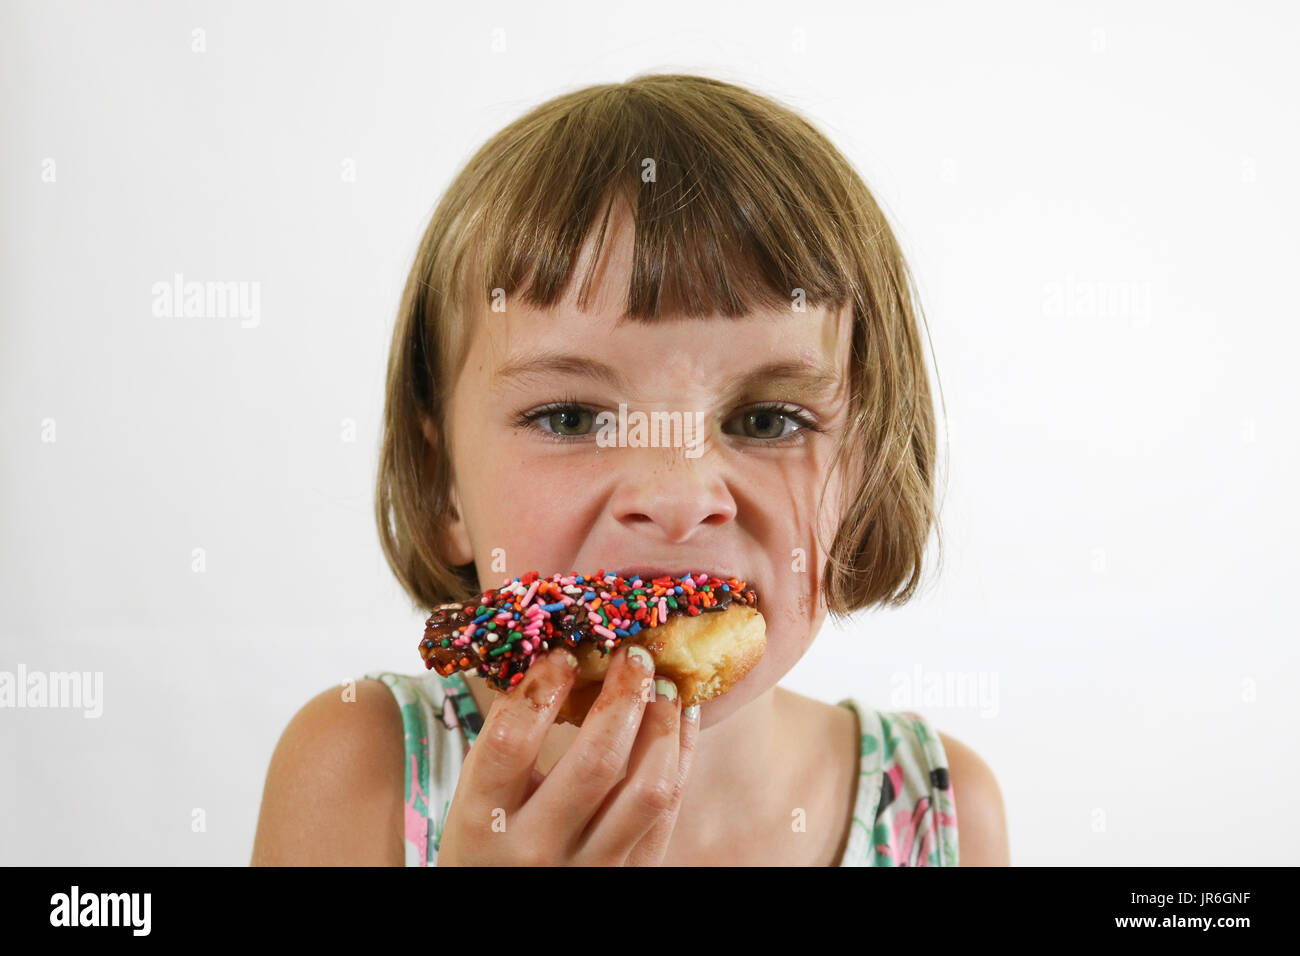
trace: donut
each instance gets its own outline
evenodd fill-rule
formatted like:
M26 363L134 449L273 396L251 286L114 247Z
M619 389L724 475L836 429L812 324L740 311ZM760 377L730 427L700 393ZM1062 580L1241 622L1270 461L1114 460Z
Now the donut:
M557 573L545 579L533 571L483 592L477 600L439 605L428 619L418 648L426 666L444 677L459 672L479 675L498 692L509 692L535 662L551 650L565 646L580 663L577 678L555 720L580 726L600 692L611 654L624 642L644 646L655 660L655 674L673 680L684 708L725 694L753 668L765 650L765 626L756 591L737 578L694 572L645 580L638 576L625 577L602 569L593 575Z

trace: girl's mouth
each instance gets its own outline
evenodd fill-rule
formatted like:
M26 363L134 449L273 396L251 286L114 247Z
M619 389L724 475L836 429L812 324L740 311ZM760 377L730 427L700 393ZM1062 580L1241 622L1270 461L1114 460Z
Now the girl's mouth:
M674 580L679 580L687 575L697 575L702 573L725 580L735 579L744 580L743 576L736 574L732 572L711 567L707 563L681 570L674 570L662 567L640 566L615 570L613 573L629 581L635 581L638 577L645 581L650 581L664 577L668 577Z

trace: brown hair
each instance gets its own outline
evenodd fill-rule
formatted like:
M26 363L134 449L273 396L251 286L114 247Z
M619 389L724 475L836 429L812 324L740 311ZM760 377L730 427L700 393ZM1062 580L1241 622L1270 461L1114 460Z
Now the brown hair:
M474 328L494 288L546 309L562 298L596 215L604 209L592 265L598 262L612 203L625 200L635 212L635 233L627 317L649 323L662 314L739 316L765 304L789 307L801 289L807 308L852 306L849 412L830 466L843 468L845 506L822 578L828 609L835 616L878 605L902 605L916 592L935 508L936 423L916 318L921 312L910 273L885 217L859 175L824 135L790 109L742 87L702 76L656 74L582 89L549 100L501 130L477 151L448 187L425 232L403 293L389 357L376 501L381 545L392 570L418 607L471 599L481 593L474 564L449 566L439 548L447 518L452 516L451 471L443 413ZM585 303L593 272L587 270L578 302ZM426 441L421 421L427 415L436 439Z

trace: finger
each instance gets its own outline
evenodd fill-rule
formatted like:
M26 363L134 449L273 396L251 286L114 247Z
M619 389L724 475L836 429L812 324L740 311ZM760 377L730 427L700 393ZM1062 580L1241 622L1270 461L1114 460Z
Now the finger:
M526 802L536 791L541 784L547 777L534 767L531 772L530 779L523 798L523 802Z
M571 851L579 845L583 833L612 788L622 778L653 684L653 659L646 666L635 657L629 658L629 645L624 645L613 651L599 696L592 704L573 741L533 796L519 811L527 825L535 825L552 835L557 842Z
M688 717L683 709L679 723L680 731L678 742L678 762L676 779L677 803L670 812L662 815L640 839L625 861L624 866L658 866L663 859L675 827L694 757L700 722L698 710L693 718Z
M655 684L655 700L647 705L630 755L627 775L613 789L595 815L585 834L578 856L594 865L623 863L642 836L666 814L671 813L679 802L678 774L680 726L680 709L676 689L670 680L660 678Z
M497 694L462 768L462 777L468 779L466 792L474 794L475 809L485 813L497 808L513 810L519 807L538 783L533 776L540 751L557 713L576 678L577 669L567 654L557 649L546 654L529 668L522 681L507 692Z

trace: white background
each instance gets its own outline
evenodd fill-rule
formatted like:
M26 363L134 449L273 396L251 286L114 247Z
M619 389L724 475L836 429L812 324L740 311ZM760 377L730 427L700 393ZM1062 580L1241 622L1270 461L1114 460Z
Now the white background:
M1013 864L1288 864L1300 853L1297 823L1295 561L1297 176L1297 14L1286 4L997 4L577 3L566 16L539 4L2 3L0 17L0 670L103 671L103 717L65 710L0 710L0 862L55 864L247 864L268 757L291 714L318 691L375 669L421 672L414 648L424 616L402 596L379 551L371 510L385 361L400 288L436 198L474 148L529 107L562 92L647 71L698 72L751 86L802 111L847 154L886 209L919 280L949 421L943 565L911 606L827 628L784 685L831 702L849 694L880 708L910 706L977 750L997 774L1006 800ZM261 322L154 317L151 287L173 277L260 282ZM919 679L984 678L987 701L904 696Z

